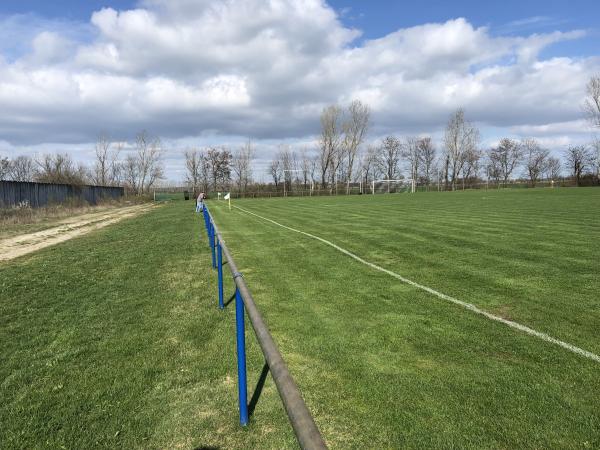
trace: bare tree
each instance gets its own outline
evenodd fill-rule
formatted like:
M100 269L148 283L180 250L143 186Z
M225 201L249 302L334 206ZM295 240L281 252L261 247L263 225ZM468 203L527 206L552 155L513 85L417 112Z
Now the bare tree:
M92 173L92 181L98 185L115 185L119 184L121 176L121 165L119 161L119 157L123 147L123 142L112 143L107 134L100 134L95 145L95 155L96 159Z
M547 174L547 176L550 180L554 181L559 179L561 175L561 169L562 171L561 163L560 159L555 157L549 157L547 160L545 169Z
M135 195L141 195L139 164L135 155L130 154L126 156L126 157L123 163L123 178L125 183L133 193Z
M346 182L346 193L349 194L350 184L352 178L354 165L358 150L364 140L369 127L370 113L370 109L368 105L364 104L359 100L354 100L348 107L346 119L343 124L343 134L342 149L346 162L345 172Z
M411 185L411 191L412 193L416 192L416 185L419 169L420 157L420 153L419 140L414 137L408 137L404 146L402 154L408 163L410 171Z
M521 148L524 155L526 172L532 187L534 187L544 173L549 155L549 151L542 148L536 140L532 138L526 138L521 141Z
M276 191L281 181L282 175L282 164L279 155L276 155L270 163L269 166L268 171L272 178L276 189Z
M136 151L136 159L139 171L139 184L138 189L141 194L147 193L156 181L163 178L163 168L161 160L162 152L162 145L159 137L152 137L145 131L141 131L136 137L136 141L135 145Z
M507 184L508 180L522 159L523 152L521 146L517 141L507 138L503 138L497 147L490 150L489 155L493 167L499 170L499 177L503 182L505 187Z
M462 189L464 190L467 183L470 183L471 178L477 178L480 170L480 162L483 156L483 152L479 149L475 147L471 147L466 150L462 156L463 160L461 164L461 169Z
M592 125L592 126L600 128L600 75L592 77L589 81L586 88L587 97L584 103L584 110L586 114Z
M96 160L93 173L93 180L95 184L105 186L109 184L110 170L111 165L109 160L111 143L107 134L102 134L98 136L95 146L95 152Z
M312 182L311 175L312 163L313 159L309 154L306 148L302 148L300 151L300 169L302 176L302 182L304 190L308 189L308 184L310 179Z
M10 160L6 157L1 157L0 160L0 180L4 180L8 178L9 173L10 169Z
M430 137L419 138L418 145L421 171L421 176L426 186L426 189L429 190L433 173L434 173L435 167L436 150Z
M445 155L444 170L445 188L447 189L450 182L453 191L456 189L456 182L458 177L462 170L462 166L465 161L465 154L476 149L479 141L479 131L465 119L464 109L459 108L451 116L446 127L444 140L445 146Z
M600 183L600 139L596 138L592 144L592 165L595 175L597 183Z
M251 142L247 141L240 149L234 153L232 160L232 168L235 178L235 182L239 193L245 193L248 185L252 179L252 161L254 153L254 148Z
M281 169L283 176L283 182L285 183L284 192L286 188L291 191L293 182L295 175L294 171L298 170L297 165L297 157L294 151L288 146L284 145L279 146L278 158L281 163Z
M195 149L191 149L184 152L186 168L186 180L188 184L192 186L192 189L195 197L199 189L200 184L202 179L203 171L204 159L202 154L199 150Z
M368 185L369 181L375 179L377 175L378 167L379 148L375 145L368 145L366 150L362 156L361 164L362 176L362 181L365 186Z
M213 189L215 190L228 188L231 177L231 167L232 155L230 151L225 148L220 149L216 148L209 148L206 154L207 168L212 184Z
M567 167L570 169L576 184L576 186L579 186L582 176L589 167L591 162L591 153L585 146L581 145L582 146L570 146L566 152L566 157Z
M46 154L41 156L36 162L38 166L38 171L36 175L36 180L40 182L51 183L65 184L82 185L86 183L88 178L88 169L82 164L76 164L68 153L57 153L55 154Z
M341 118L342 112L339 106L335 105L331 105L323 109L320 120L321 122L321 133L319 146L320 156L321 188L327 188L328 173L332 173L331 178L334 179L337 168L336 161L339 165L339 157L342 131Z
M399 139L391 135L384 138L381 145L378 150L377 160L376 164L383 175L389 180L396 179L399 174L399 164L402 151L402 145Z
M34 179L36 170L35 168L35 164L32 158L24 155L21 155L11 161L8 171L8 174L11 180L16 181L31 181Z

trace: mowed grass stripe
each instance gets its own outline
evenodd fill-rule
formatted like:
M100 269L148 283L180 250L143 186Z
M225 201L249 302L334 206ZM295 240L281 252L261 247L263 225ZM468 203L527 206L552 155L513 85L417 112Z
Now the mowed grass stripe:
M432 301L430 295L402 283L390 282L389 275L376 271L365 271L359 262L347 261L335 252L308 238L292 238L288 230L213 202L211 210L284 356L329 444L338 448L440 448L522 448L596 446L599 442L600 413L595 406L600 401L598 364L521 333L509 333L504 325L489 321L446 302ZM269 208L260 202L248 201L242 205L263 213Z
M522 324L497 316L479 308L474 305L455 298L435 290L427 286L420 284L401 275L370 262L351 252L327 240L320 237L282 224L273 220L236 206L234 206L242 211L248 213L286 229L319 241L333 248L347 256L373 269L385 273L402 282L424 291L437 297L455 304L487 318L504 324L508 326L548 342L559 346L572 352L600 363L600 356L581 348L553 337L545 333L540 332Z
M352 214L356 211L371 211L372 218L385 217L383 221L373 220L366 225L353 219L349 220L338 208L313 214L306 212L299 213L295 207L315 200L318 208L323 201L319 199L289 202L287 210L280 206L286 202L276 200L249 202L248 208L287 219L287 223L313 231L384 267L407 276L440 291L498 313L503 317L526 324L563 340L585 348L597 354L600 349L596 331L600 320L600 303L596 293L600 288L600 269L597 255L600 251L600 234L589 228L586 240L572 235L569 229L562 229L560 235L547 237L543 232L533 232L525 226L516 232L507 231L500 235L493 235L487 240L470 230L481 230L476 216L470 227L465 227L459 243L443 235L444 219L439 226L433 209L428 222L422 222L424 231L420 233L418 219L407 217L404 203L396 203L407 196L389 196L383 204L377 195L374 200L364 196L348 206L349 199L340 199L340 204ZM562 202L566 199L546 190L539 200L537 191L530 202L546 201L550 212L563 208L572 208L571 203L581 204L581 199L574 203L569 194L566 207ZM595 200L600 200L595 190L578 190L589 205L581 208L581 216L593 216ZM465 202L469 204L473 199L463 193L442 194L446 201ZM507 196L507 203L512 208L514 197L528 196L531 191L493 193ZM437 234L426 236L432 222ZM427 204L430 197L425 196L421 201ZM530 210L526 204L523 216Z

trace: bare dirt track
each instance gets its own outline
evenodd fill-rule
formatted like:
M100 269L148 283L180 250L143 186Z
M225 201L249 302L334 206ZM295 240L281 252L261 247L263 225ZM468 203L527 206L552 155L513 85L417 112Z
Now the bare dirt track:
M0 240L0 261L7 261L68 240L102 228L120 221L124 219L136 216L153 208L153 205L147 204L143 204L105 212L88 214L66 219L60 222L60 225L37 232L15 236L7 239Z

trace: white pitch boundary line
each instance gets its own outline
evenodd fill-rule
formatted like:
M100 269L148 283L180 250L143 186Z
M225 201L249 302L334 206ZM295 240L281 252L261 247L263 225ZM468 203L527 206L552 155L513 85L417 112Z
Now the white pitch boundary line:
M396 273L372 263L329 241L320 237L285 225L234 205L235 208L286 229L317 240L337 250L342 253L367 266L387 274L401 281L402 282L429 293L439 298L458 305L475 313L486 317L491 320L499 322L545 341L562 347L572 352L600 363L600 356L576 346L555 338L545 333L537 331L529 327L487 312L472 304L457 299L406 278Z

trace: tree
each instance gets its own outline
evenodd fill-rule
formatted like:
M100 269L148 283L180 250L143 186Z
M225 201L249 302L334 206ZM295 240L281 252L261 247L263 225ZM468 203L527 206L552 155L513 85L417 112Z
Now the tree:
M384 138L378 150L376 163L379 169L389 181L397 178L399 172L399 163L402 151L402 145L399 139L391 135Z
M302 175L302 181L303 189L306 190L308 189L308 183L311 178L311 174L313 158L311 158L306 148L302 148L300 151L300 171Z
M410 171L411 185L411 191L413 194L416 190L416 184L418 175L420 159L420 151L419 142L417 138L412 137L408 137L404 146L402 156L404 156L409 164Z
M10 169L10 161L7 157L4 157L0 158L0 180L4 180L8 178Z
M105 186L109 184L108 182L110 169L109 154L111 143L107 135L101 133L98 137L95 147L95 151L96 161L94 169L93 178L94 183L100 185Z
M566 157L567 167L570 169L576 184L576 186L579 186L581 178L585 171L590 165L592 159L591 154L585 146L581 145L582 146L570 146L566 152Z
M42 156L36 161L38 165L38 171L36 177L37 182L64 184L83 185L88 181L88 169L82 164L76 164L68 153L58 153L56 154L46 154Z
M346 160L345 174L346 180L346 193L349 194L350 184L352 179L354 163L359 148L365 138L369 126L370 114L370 107L358 100L354 100L349 106L347 112L347 117L343 124L343 132L342 151Z
M32 181L35 176L35 164L32 158L24 155L21 155L11 161L10 164L8 173L11 180L16 181Z
M589 119L592 126L600 128L600 75L591 77L586 87L587 97L584 103L584 110Z
M107 134L102 134L98 136L95 146L95 155L96 159L92 173L92 180L94 184L106 186L109 185L115 185L119 183L121 174L121 167L118 159L123 146L121 142L113 144L110 140ZM113 151L110 150L112 146Z
M509 179L515 169L522 159L522 149L520 145L517 141L507 138L503 138L497 147L490 149L489 153L489 157L493 171L497 173L498 178L503 181L504 186L506 186Z
M162 152L162 145L159 137L152 137L145 131L141 131L136 137L136 162L138 166L139 182L138 187L139 193L143 194L148 192L156 181L163 178L163 168L161 160Z
M487 177L488 181L493 180L499 188L500 186L500 181L502 178L502 171L499 160L496 158L490 149L487 155L487 164L486 169Z
M366 186L369 182L370 179L375 179L377 175L378 166L379 148L374 145L369 145L367 149L362 158L362 164L361 164L363 180L363 184Z
M194 197L197 194L202 177L203 173L204 158L200 151L196 149L191 149L184 152L186 168L186 180L188 184L192 186Z
M593 166L596 177L596 182L600 184L600 139L595 139L592 145L592 166Z
M225 148L220 149L213 147L208 149L206 156L207 171L212 182L212 186L214 190L224 189L228 188L231 177L231 171L232 155L230 151Z
M270 163L269 166L268 171L272 178L276 189L277 190L282 177L282 166L279 155L276 155Z
M534 187L541 177L546 168L547 161L549 156L549 151L542 148L536 140L532 138L527 138L522 140L521 147L524 154L526 170L531 186Z
M141 195L140 180L140 176L139 165L137 159L135 155L130 154L127 155L123 164L123 175L125 184L130 188L134 195Z
M233 155L232 164L232 169L235 176L235 182L239 193L245 193L248 185L252 179L252 161L254 153L254 148L249 140Z
M480 161L483 156L483 152L479 149L474 147L469 147L462 156L463 160L460 165L461 167L462 189L464 190L467 182L472 178L476 179L480 170Z
M456 182L458 177L462 170L462 166L465 161L465 154L476 149L479 141L479 131L465 119L464 109L460 108L451 115L447 125L444 138L445 150L444 177L446 190L451 183L452 190L456 190Z
M285 185L284 188L284 193L286 189L291 190L292 188L292 183L294 179L294 173L297 169L297 157L294 151L288 146L282 144L279 147L278 158L281 164L281 169L283 181Z
M547 173L547 177L551 180L554 181L560 178L562 168L560 159L555 157L549 157L547 160L545 169Z
M339 165L339 158L341 137L342 127L340 123L342 111L338 105L331 105L323 109L320 120L321 124L321 132L319 144L320 156L321 188L327 188L327 183L328 173L332 174L330 179L335 180L335 171L337 170L336 159Z
M436 150L430 137L425 137L418 140L419 157L421 170L421 176L425 184L427 191L431 183L432 175L435 169L435 164Z
M145 131L141 131L136 137L134 154L129 154L122 165L123 179L135 195L142 195L149 192L152 187L158 180L163 178L164 174L162 162L162 145L159 137L152 137Z

